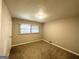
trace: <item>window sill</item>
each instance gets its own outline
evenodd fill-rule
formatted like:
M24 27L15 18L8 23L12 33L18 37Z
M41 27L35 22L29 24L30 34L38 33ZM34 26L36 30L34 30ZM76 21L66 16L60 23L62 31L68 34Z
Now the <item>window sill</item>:
M39 33L26 33L24 34L17 34L20 35L25 35L36 34L41 34Z

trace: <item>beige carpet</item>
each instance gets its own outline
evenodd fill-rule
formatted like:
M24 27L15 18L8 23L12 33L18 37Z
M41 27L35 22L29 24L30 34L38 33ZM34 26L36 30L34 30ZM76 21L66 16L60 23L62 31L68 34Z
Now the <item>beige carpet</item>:
M39 41L37 42L31 43L18 46L12 48L10 54L10 59L79 59L79 56L74 55L61 49L47 43L43 41Z

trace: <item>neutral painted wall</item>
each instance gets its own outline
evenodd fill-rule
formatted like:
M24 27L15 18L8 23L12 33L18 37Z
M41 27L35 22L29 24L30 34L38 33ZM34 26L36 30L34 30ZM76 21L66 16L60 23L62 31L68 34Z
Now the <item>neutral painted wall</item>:
M10 38L11 34L11 17L7 7L3 1L2 3L2 10L1 14L2 12L1 17L1 35L0 44L1 42L0 47L0 56L8 56L9 54L9 53L11 46L11 36Z
M1 17L2 5L2 0L0 0L0 56L1 54L3 49L2 48L1 50L2 46L1 43L2 45L1 34Z
M13 31L12 35L13 33L13 37L12 41L13 45L24 43L36 40L42 39L42 31L41 27L42 29L42 24L41 23L29 21L21 19L14 18L12 19L13 21L12 25L13 23L13 29L12 33ZM20 30L19 27L19 25L22 23L28 24L26 23L36 24L40 26L40 33L36 33L32 34L34 33L28 34L20 34L19 31Z
M70 50L74 52L79 53L79 36L78 38L79 34L79 18L65 18L67 19L55 20L51 21L44 24L44 26L43 30L44 32L43 31L44 36L45 39L52 42L53 43L60 46Z

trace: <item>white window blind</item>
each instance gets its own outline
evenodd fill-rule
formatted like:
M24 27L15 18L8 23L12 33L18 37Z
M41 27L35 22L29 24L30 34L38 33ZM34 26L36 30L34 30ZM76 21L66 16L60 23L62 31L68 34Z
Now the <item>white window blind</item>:
M39 33L39 25L32 25L32 29L31 32L34 33Z
M20 34L24 34L33 33L39 33L39 25L29 24L20 24Z
M31 25L29 24L21 24L20 27L20 33L23 34L27 33L31 33L30 28L31 30Z

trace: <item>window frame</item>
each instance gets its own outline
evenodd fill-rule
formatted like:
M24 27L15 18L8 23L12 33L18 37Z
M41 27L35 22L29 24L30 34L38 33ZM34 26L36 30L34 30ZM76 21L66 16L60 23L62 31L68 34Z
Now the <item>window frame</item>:
M22 23L20 24L19 24L19 34L23 35L28 34L39 34L40 32L40 26L39 24L34 24L26 23ZM20 26L21 26L21 24L30 24L30 33L22 33L20 32L21 30ZM38 27L39 31L39 32L35 33L32 33L32 25L37 25L39 28Z

